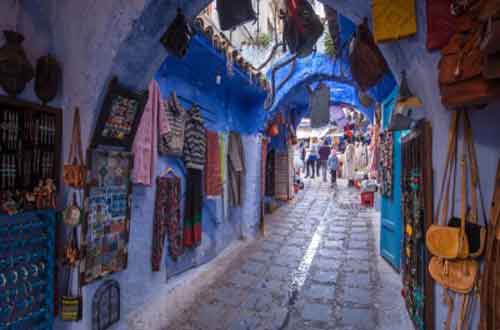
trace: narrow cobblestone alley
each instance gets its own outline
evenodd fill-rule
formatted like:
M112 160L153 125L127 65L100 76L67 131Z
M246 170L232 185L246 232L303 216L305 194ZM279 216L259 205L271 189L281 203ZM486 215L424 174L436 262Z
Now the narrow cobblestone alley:
M333 192L327 184L309 181L304 191L291 203L281 208L272 215L266 217L267 235L251 244L229 267L225 274L198 297L195 304L183 313L169 328L177 330L186 329L331 329L385 329L412 330L400 294L400 276L380 258L378 252L378 213L370 209L362 208L359 203L359 193L341 183L337 191Z

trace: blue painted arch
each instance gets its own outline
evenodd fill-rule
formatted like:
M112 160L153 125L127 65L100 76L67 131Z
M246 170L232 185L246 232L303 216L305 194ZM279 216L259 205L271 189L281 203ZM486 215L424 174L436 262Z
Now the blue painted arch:
M300 113L305 114L308 107L306 86L312 86L313 88L321 81L325 82L332 91L331 102L351 105L362 113L371 120L373 119L374 107L364 107L361 103L359 99L357 87L350 74L350 66L348 60L342 59L335 61L330 57L324 54L314 53L308 57L297 60L294 72L289 80L285 82L281 88L276 92L274 102L267 114L267 119L273 118L278 112L288 107L291 103L295 103L294 106L300 108ZM381 79L378 84L370 89L367 93L375 100L380 102L387 98L397 84L392 73L389 73ZM276 71L275 75L276 87L287 77L291 66L289 65ZM272 79L271 70L268 74L268 78Z

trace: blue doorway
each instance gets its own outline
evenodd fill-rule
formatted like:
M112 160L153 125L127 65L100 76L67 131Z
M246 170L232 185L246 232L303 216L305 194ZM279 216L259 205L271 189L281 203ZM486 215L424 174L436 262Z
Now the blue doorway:
M392 195L389 197L382 196L381 205L381 229L380 246L381 256L391 264L396 270L400 271L401 259L402 236L403 232L402 225L401 202L402 198L401 191L402 156L401 149L401 140L402 132L394 132L393 137L393 182ZM396 103L398 95L398 87L391 94L382 104L382 123L384 130L387 129L391 115Z

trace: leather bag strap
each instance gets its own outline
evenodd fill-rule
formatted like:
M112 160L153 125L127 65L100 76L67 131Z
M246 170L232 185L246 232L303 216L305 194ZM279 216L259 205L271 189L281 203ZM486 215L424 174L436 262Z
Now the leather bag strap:
M454 150L456 149L457 129L459 114L458 112L453 112L452 114L448 140L448 149L447 156L445 164L445 170L442 181L440 194L435 215L434 224L440 224L440 212L442 212L444 218L441 223L445 223L448 210L448 204L450 184L450 179L451 174L454 155ZM443 204L443 202L443 196L445 200ZM441 209L441 205L443 205L443 209Z
M487 214L483 196L482 191L478 169L477 155L473 138L473 133L470 118L466 111L464 119L465 121L465 133L466 139L468 143L468 150L470 159L471 167L471 175L472 197L472 206L471 221L477 224L478 216L478 208L480 203L481 208L483 221L484 225L486 225Z
M80 118L79 109L77 106L74 113L73 121L73 125L72 138L68 158L68 164L83 165L84 163L83 152L82 148L81 135Z

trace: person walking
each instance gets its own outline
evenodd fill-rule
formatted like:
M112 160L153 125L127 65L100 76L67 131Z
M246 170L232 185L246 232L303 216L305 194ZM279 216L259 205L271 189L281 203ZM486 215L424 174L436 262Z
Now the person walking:
M328 168L330 172L331 180L331 187L333 188L336 184L337 170L339 165L339 161L335 149L332 149L329 157L327 163Z
M306 177L310 177L309 176L310 173L313 180L318 173L316 173L316 164L318 160L319 156L319 152L318 154L319 148L317 142L318 141L314 138L310 147L308 151L307 162L307 173Z
M327 165L328 159L330 155L331 149L327 143L326 138L323 143L319 148L319 157L317 169L317 174L319 177L320 173L320 168L321 170L322 177L324 182L328 181L327 180Z

